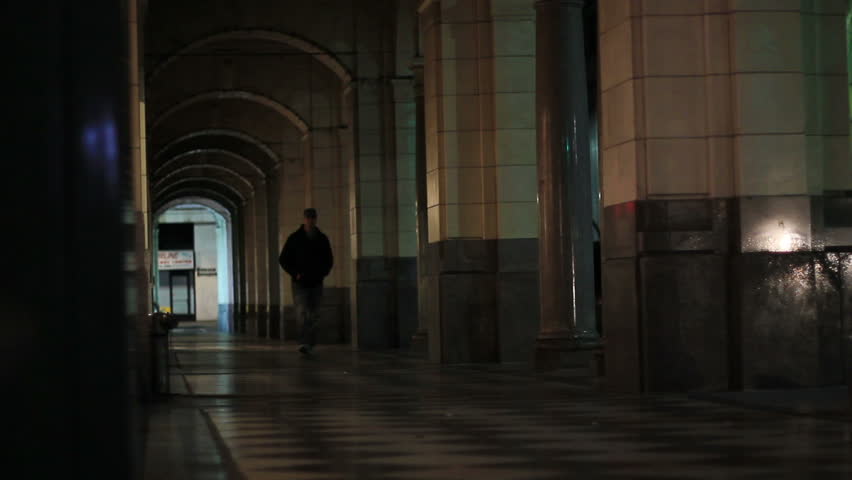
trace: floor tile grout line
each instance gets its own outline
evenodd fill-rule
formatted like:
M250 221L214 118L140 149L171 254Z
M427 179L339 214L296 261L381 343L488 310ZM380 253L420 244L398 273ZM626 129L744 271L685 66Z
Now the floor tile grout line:
M233 480L248 480L248 476L240 469L238 464L227 444L219 431L210 415L205 408L198 408L199 411L203 417L213 438L227 471L229 478Z

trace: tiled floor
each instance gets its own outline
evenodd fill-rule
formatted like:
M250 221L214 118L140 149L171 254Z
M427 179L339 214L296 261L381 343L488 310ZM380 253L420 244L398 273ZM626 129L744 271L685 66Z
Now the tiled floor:
M174 388L183 394L172 401L169 425L183 422L183 439L172 440L183 459L197 454L209 461L186 462L171 461L180 471L166 473L165 458L151 459L150 478L349 479L669 479L815 479L852 478L852 423L742 409L733 406L690 400L683 396L621 397L598 394L580 371L565 371L542 375L514 367L492 365L440 367L402 356L354 353L343 347L322 347L314 359L301 358L292 345L239 338L213 332L211 327L179 330L172 340L179 364ZM193 441L188 431L206 439Z

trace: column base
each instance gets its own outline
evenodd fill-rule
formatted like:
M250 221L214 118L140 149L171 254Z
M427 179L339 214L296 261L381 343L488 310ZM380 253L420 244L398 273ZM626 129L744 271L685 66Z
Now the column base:
M581 367L592 367L596 361L598 354L603 348L600 338L596 335L588 333L578 334L567 331L541 332L536 340L536 345L534 365L537 370L551 370L560 368Z
M419 330L412 336L411 341L410 350L411 352L423 357L427 357L429 352L428 351L428 331L424 328Z

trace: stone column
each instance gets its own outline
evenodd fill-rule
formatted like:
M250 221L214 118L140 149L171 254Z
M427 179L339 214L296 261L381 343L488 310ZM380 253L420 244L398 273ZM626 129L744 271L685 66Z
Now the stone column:
M255 262L256 238L255 229L256 220L255 217L255 199L251 198L247 200L243 210L244 214L243 229L244 233L243 237L243 241L245 264L245 272L244 281L246 297L245 318L244 322L245 326L244 333L256 332L257 304L257 284Z
M270 174L267 181L267 236L266 276L268 285L267 289L268 295L267 318L267 337L272 338L281 338L280 318L281 306L280 267L278 263L278 258L281 246L279 244L279 212L280 182L279 177L282 172L279 165Z
M423 292L425 261L428 244L428 211L427 188L425 110L423 80L423 61L419 56L411 67L414 74L413 84L414 88L416 124L416 140L415 151L416 155L415 170L417 245L417 276L418 292ZM428 334L425 302L429 300L427 296L418 294L418 328L412 339L411 349L417 353L428 354Z
M130 330L135 318L124 301L139 293L127 279L128 260L143 262L133 252L131 219L121 206L132 205L132 164L128 141L128 23L126 2L96 0L65 10L65 2L4 3L4 18L15 18L4 29L22 42L6 52L20 74L6 77L6 89L16 92L4 101L4 114L17 121L9 123L4 146L10 158L27 159L5 163L10 180L3 189L8 208L4 219L20 233L3 239L8 252L3 261L4 268L15 272L14 281L4 282L3 307L7 316L23 320L4 323L5 346L2 350L2 375L7 407L17 412L38 411L38 416L10 415L3 425L18 433L10 454L28 465L29 476L38 478L93 476L138 479L144 467L134 460L143 457L138 389L134 383L137 366L149 359L139 356L132 342L146 332ZM47 437L64 445L44 461L39 449ZM84 390L100 399L96 402L80 401ZM99 295L93 308L93 292Z
M540 228L539 247L541 329L537 341L537 362L541 367L558 365L560 352L596 344L592 223L592 202L590 186L589 123L585 65L582 0L538 0L536 4L536 101Z
M269 221L267 211L268 202L267 195L267 186L265 180L259 180L255 186L255 193L253 202L254 208L254 239L256 292L257 336L263 338L267 337L268 333L269 284L268 279L270 274L269 269L268 227Z

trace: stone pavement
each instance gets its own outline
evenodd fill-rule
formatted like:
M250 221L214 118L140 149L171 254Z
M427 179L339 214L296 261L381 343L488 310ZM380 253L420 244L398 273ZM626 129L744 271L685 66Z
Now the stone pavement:
M293 345L216 333L212 324L199 324L176 330L172 343L178 365L173 372L174 398L153 410L146 478L353 479L563 479L576 477L594 479L807 479L852 478L852 423L839 419L793 416L694 399L684 395L646 396L617 396L600 393L581 369L538 374L519 366L493 365L439 366L406 355L354 352L346 346L320 347L314 358L301 358Z

